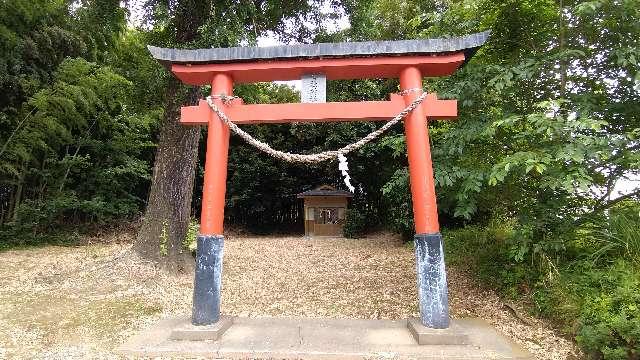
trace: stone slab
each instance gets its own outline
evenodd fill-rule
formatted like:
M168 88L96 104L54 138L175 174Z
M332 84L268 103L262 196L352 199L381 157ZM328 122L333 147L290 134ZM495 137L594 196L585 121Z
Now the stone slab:
M222 335L232 324L233 318L229 316L221 316L219 320L215 323L210 325L193 325L190 318L180 318L180 324L173 328L169 337L170 340L206 341L205 340L217 341Z
M473 329L473 325L463 321L451 321L449 328L443 329L435 329L426 327L416 318L411 318L407 320L407 326L416 341L420 345L467 345L470 343L468 331Z
M124 356L145 357L197 357L243 359L249 358L268 359L278 358L285 359L466 359L495 359L534 360L531 355L499 333L485 321L477 319L452 320L452 325L461 327L467 332L469 343L464 345L419 345L409 330L406 320L309 319L305 318L253 318L235 317L231 326L217 341L202 341L170 340L172 330L184 323L184 318L174 318L162 320L150 328L135 336L116 350Z

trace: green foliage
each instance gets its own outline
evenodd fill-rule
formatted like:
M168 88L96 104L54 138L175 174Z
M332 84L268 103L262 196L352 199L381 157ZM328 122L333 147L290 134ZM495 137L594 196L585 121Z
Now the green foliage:
M28 116L21 128L15 130L11 145L6 147L2 155L4 178L8 180L5 184L15 184L22 188L23 201L15 206L13 216L14 227L31 226L36 233L66 221L83 220L103 222L132 215L138 212L142 200L134 194L149 177L149 163L142 157L154 147L149 138L152 123L156 121L158 114L135 115L128 112L125 105L129 97L132 84L109 68L79 59L67 59L61 63L54 76L56 82L34 94L24 106ZM24 188L32 184L37 184L32 188Z
M55 232L70 224L82 222L106 222L137 214L146 195L145 184L149 176L153 148L152 133L160 112L157 107L134 112L133 84L115 69L101 64L112 52L125 28L125 13L118 0L68 2L52 0L35 3L19 0L0 3L0 67L2 74L0 85L7 96L0 101L0 226L11 243L32 242L36 238L47 238L47 232ZM143 45L138 50L147 54Z
M159 251L161 256L167 256L168 254L168 226L169 226L167 221L163 221L162 224L162 228L161 228L159 245L160 249Z
M198 48L235 46L244 41L254 44L258 36L265 35L268 31L286 41L302 41L308 39L310 35L309 23L321 28L326 24L322 23L332 17L331 13L327 14L320 11L321 2L297 0L284 2L280 1L240 2L225 0L220 1L204 0L184 0L168 2L156 0L151 0L146 2L142 11L147 25L152 27L153 43L162 43L171 47Z
M353 26L359 36L385 37L384 33L400 27L399 33L414 37L465 33L491 28L493 32L489 42L462 71L447 79L430 80L428 86L438 91L440 97L453 97L459 100L460 117L456 123L431 123L430 130L439 208L442 219L455 225L466 222L486 225L488 219L496 217L516 218L519 236L510 250L514 259L522 260L528 254L536 254L538 263L552 262L566 251L566 242L580 225L595 219L619 200L608 197L619 177L638 175L638 116L634 112L640 102L634 81L638 70L627 66L634 61L638 40L626 34L639 34L637 9L631 10L632 1L616 6L609 2L591 4L607 11L599 13L585 12L581 4L566 3L562 16L556 3L545 1L514 1L499 3L484 1L464 1L432 9L425 5L398 3L394 7L412 6L414 14L402 24L397 19L404 11L384 12L386 1L371 1L355 7L354 14L364 27ZM412 227L406 168L397 170L382 190L392 209L389 224L399 231L410 232ZM612 32L623 33L620 37L606 35L607 47L596 34L593 21L609 27ZM364 26L369 16L376 17L374 30ZM640 193L636 188L624 197L637 198ZM396 143L399 152L403 152L403 142L382 140ZM620 53L611 50L619 47L626 49Z
M534 254L514 252L514 246L520 242L520 234L513 229L519 227L512 221L492 220L487 227L469 226L460 229L443 231L447 261L451 264L466 267L482 281L501 290L504 295L511 298L524 298L535 306L531 310L555 320L556 324L575 337L579 345L594 359L635 359L638 355L640 335L640 296L637 290L640 286L640 269L637 264L637 257L627 257L624 251L611 251L606 254L606 262L602 257L596 263L592 256L600 250L591 245L592 238L585 239L585 231L578 232L569 241L571 251L560 261L555 261L549 266L536 265ZM604 224L601 228L608 226L610 231L615 231L616 220Z
M200 223L195 219L191 219L188 226L187 233L184 239L182 244L183 248L189 251L194 254L195 254L197 247L197 237L199 233Z
M626 207L624 204L611 210L608 218L603 219L603 224L595 226L591 233L593 243L592 246L597 250L589 255L595 261L602 261L610 259L625 258L640 265L640 204L629 203Z
M59 229L45 233L28 234L30 235L25 237L25 231L11 226L5 226L0 229L0 251L11 250L49 245L66 246L72 246L77 245L81 238L79 235L89 233L91 229L75 226L71 228Z
M637 290L640 285L640 269L627 260L617 259L608 264L595 264L589 260L579 260L564 265L555 279L537 286L533 299L540 312L554 319L575 337L581 348L593 359L634 359L638 356L640 333L640 298Z
M386 220L391 229L401 234L407 240L412 238L414 230L414 225L412 213L412 206L409 185L409 175L406 167L396 171L389 182L384 185L382 189L382 193L390 209L387 214Z
M357 238L365 234L366 230L367 222L367 218L365 214L361 213L357 208L351 208L346 211L345 221L343 229L343 233L346 238Z
M25 0L16 0L0 2L0 68L1 72L0 83L3 94L8 95L0 100L0 111L15 115L26 98L33 95L37 90L50 82L52 73L66 57L83 57L90 61L96 61L98 56L112 45L125 24L124 11L117 0L72 2L53 0L43 0L36 3Z
M640 286L640 271L634 269L622 262L619 261L605 269L586 272L582 277L589 277L591 281L587 288L594 293L585 297L578 320L578 330L576 338L580 346L594 358L600 358L613 360L636 359L640 354L640 294L638 290Z
M517 225L512 221L493 220L488 227L468 226L459 229L442 231L445 243L446 257L448 263L469 268L484 282L498 288L508 297L515 298L524 291L520 285L535 282L539 274L535 271L531 271L531 264L520 256L514 249L520 241L519 235L513 228Z

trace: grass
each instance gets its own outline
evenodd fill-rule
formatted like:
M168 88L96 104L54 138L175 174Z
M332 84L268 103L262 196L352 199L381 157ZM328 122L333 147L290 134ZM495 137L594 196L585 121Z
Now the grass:
M601 261L605 258L613 259L622 258L626 258L640 265L640 214L629 214L621 213L610 217L608 222L603 225L599 226L593 231L594 246L598 249L588 256L595 262Z
M131 296L127 297L94 299L56 294L42 294L32 295L25 292L2 297L0 300L5 308L2 312L2 317L13 327L19 327L29 323L38 328L33 330L48 343L53 344L63 343L71 341L94 341L103 339L110 345L114 345L112 335L119 333L131 326L137 317L157 314L161 310L158 306L145 303L144 299Z
M0 229L0 252L11 250L30 249L28 248L41 247L50 245L63 246L69 246L77 244L81 238L81 234L74 230L70 231L58 231L53 233L43 234L37 234L21 233L13 231L10 229Z

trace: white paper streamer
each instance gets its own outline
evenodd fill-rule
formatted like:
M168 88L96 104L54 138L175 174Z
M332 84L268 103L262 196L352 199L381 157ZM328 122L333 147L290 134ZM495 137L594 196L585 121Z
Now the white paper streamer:
M348 163L346 157L342 154L338 154L339 165L339 169L344 177L344 182L351 192L353 193L355 189L353 185L350 183L350 179L351 179L348 173Z

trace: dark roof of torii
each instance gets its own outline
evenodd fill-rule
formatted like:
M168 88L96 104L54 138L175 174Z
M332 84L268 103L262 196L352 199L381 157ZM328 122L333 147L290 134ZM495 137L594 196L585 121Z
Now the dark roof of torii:
M353 194L350 192L342 190L337 190L333 187L328 185L323 185L315 189L310 190L297 194L297 198L302 198L318 196L341 197L353 197Z
M165 65L174 64L202 64L232 62L248 62L257 60L330 58L423 55L465 51L465 61L468 61L478 48L484 44L489 36L490 30L461 37L409 40L353 42L306 44L300 44L263 47L241 47L198 49L176 49L147 46L153 57Z

